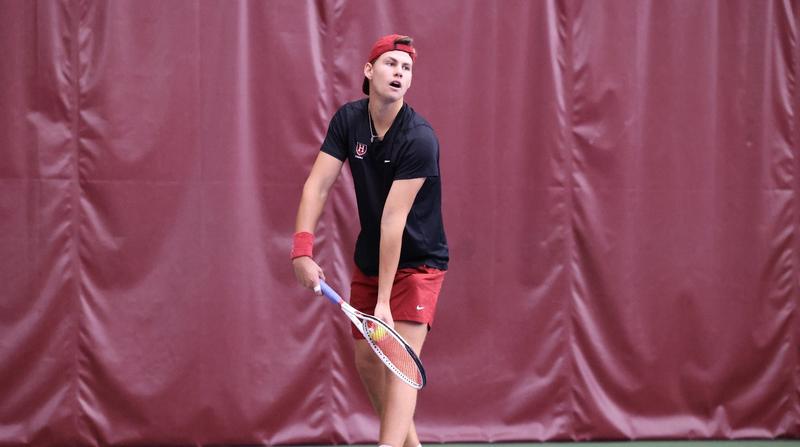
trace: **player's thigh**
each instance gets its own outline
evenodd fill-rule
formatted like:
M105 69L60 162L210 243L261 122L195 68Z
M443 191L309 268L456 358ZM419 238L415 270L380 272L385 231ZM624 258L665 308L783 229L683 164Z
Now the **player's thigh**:
M428 332L427 324L409 321L395 321L395 329L406 341L414 350L418 355L420 354Z

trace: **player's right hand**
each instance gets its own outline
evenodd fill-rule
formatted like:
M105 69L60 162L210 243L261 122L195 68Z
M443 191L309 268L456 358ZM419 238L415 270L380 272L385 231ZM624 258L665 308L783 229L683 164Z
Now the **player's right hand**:
M311 257L306 256L302 256L293 259L292 262L295 275L299 284L309 289L314 290L317 295L321 295L319 284L320 279L326 279L321 268Z

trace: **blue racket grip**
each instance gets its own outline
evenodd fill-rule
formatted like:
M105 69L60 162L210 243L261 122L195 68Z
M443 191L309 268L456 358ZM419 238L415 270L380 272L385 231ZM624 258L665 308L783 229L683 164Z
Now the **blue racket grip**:
M338 294L337 292L332 289L329 285L322 280L320 280L320 285L323 295L335 304L339 305L343 300Z

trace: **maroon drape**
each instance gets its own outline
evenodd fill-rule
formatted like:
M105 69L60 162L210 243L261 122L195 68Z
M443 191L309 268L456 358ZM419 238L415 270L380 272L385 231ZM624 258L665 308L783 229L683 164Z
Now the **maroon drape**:
M353 369L347 324L333 307L296 286L287 257L299 193L335 109L360 96L361 69L372 41L384 33L412 34L419 52L408 102L431 121L440 138L445 218L452 258L434 328L423 356L431 379L418 404L417 426L424 442L676 438L800 437L799 364L800 180L799 3L791 1L709 0L373 1L5 1L0 9L0 443L157 444L181 443L278 444L375 442L377 426ZM351 181L346 170L331 195L318 230L317 257L334 287L347 292L358 225Z

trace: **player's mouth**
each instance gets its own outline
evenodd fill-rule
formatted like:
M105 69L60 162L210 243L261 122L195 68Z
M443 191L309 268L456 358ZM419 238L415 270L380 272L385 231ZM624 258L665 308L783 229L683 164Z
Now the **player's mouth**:
M398 81L391 81L389 85L394 88L400 89L402 86L400 82Z

